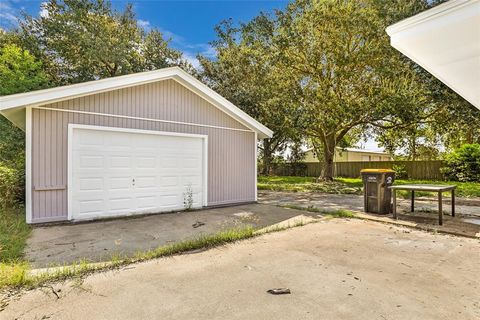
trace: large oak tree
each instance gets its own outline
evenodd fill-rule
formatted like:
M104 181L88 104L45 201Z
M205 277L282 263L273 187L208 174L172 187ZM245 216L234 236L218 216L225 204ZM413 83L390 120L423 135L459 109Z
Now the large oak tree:
M231 21L225 21L216 27L217 35L217 41L211 42L217 53L215 60L204 57L199 57L202 69L201 76L203 80L215 90L238 106L247 113L274 131L273 138L264 139L260 145L261 174L269 174L275 156L284 151L288 143L299 140L299 118L297 103L292 94L294 87L291 83L283 82L283 75L275 65L274 56L272 45L275 29L274 21L267 16L262 14L251 21L234 28Z
M321 1L297 0L286 7L285 11L277 13L277 29L274 42L278 53L278 67L282 69L288 82L300 84L297 96L302 112L306 135L321 144L322 158L324 165L322 180L333 180L333 159L336 147L355 127L365 130L369 127L392 128L429 116L437 106L431 103L426 87L410 62L390 47L385 28L391 22L384 17L389 14L384 6L392 6L406 11L406 15L411 15L414 10L410 7L405 10L405 2L394 1L390 2L369 0L355 1L326 0Z

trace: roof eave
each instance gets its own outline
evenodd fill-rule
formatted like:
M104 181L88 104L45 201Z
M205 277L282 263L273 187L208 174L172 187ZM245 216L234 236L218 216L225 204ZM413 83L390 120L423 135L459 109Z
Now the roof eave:
M450 0L425 11L417 14L414 16L407 18L389 26L385 29L388 35L391 36L399 32L413 27L417 25L446 14L452 11L460 8L466 5L471 4L479 0Z

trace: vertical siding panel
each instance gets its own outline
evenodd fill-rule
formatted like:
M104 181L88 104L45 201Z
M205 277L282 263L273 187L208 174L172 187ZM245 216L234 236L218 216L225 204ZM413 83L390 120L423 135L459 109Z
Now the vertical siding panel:
M62 113L62 122L61 126L62 134L61 138L62 140L62 155L61 153L62 161L62 179L63 183L67 188L62 194L62 216L63 214L67 215L67 209L68 211L67 203L68 181L67 173L68 167L67 161L68 147L68 119L69 115L66 113ZM72 101L68 101L68 106L72 106Z
M33 161L34 159L38 159L39 133L39 123L38 110L34 109L32 111L32 172L32 191L31 189L32 195L32 219L35 220L39 213L37 194L33 189L38 184L39 178L38 176L39 172L39 161Z
M254 200L254 174L250 171L255 167L254 158L256 144L253 133L147 121L115 118L95 115L85 115L33 109L32 172L33 186L67 186L67 143L68 123L93 124L97 125L204 134L209 135L208 148L208 201L210 205L250 200ZM239 128L245 127L172 79L160 82L108 92L54 104L46 105L52 108L80 110L88 110L99 113L107 113L215 125ZM33 192L33 221L44 218L67 217L67 189L66 190Z
M42 110L40 113L40 141L39 152L40 162L39 183L37 187L41 187L46 181L45 173L46 167L46 152L45 148L46 138L45 132L46 130L46 126L45 111ZM38 194L40 205L40 218L45 217L46 211L46 200L43 193L37 191L36 193Z
M52 167L53 163L52 158L52 124L51 117L52 111L45 111L45 125L46 123L45 130L46 139L45 148L45 183L42 187L48 186L52 186L52 176L53 172L52 171L56 168ZM47 191L42 191L45 198L45 211L46 215L52 215L52 205L51 192Z

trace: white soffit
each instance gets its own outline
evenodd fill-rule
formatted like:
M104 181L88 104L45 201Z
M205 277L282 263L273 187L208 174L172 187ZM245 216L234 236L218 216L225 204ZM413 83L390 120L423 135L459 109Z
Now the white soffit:
M391 39L391 45L405 55L414 61L440 80L480 110L480 0L451 0L440 5L390 26L386 30Z
M268 128L254 119L237 107L204 84L177 66L153 71L138 73L71 85L17 94L0 97L0 112L12 122L23 129L25 126L25 107L30 106L38 106L48 104L113 90L144 84L163 80L172 79L183 85L211 103L221 110L253 131L258 133L259 138L267 138L272 136L273 132Z

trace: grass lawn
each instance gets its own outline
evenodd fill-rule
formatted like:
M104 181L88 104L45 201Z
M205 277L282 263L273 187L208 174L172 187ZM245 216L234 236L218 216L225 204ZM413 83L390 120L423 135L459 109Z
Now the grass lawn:
M26 244L26 241L29 236L32 228L26 224L24 210L23 208L15 208L13 209L0 209L0 263L16 261L20 259L23 255L23 251Z
M316 183L315 178L311 177L283 176L260 176L258 179L258 190L282 191L299 192L318 192L340 194L362 194L362 180L359 178L336 178L334 182L326 182ZM395 180L395 184L448 184L457 185L456 194L459 197L480 197L480 183L466 182L439 181L423 180L403 180ZM423 192L416 192L416 196L433 196L433 193ZM410 193L406 191L400 191L396 193L408 199Z

